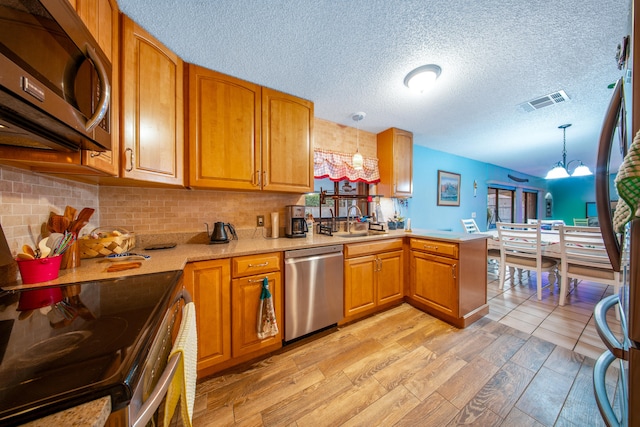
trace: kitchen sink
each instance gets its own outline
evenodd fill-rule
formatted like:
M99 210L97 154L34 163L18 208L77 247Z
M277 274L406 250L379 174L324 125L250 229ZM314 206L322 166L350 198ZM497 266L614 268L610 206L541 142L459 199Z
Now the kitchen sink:
M343 232L334 232L333 235L339 237L348 237L346 238L355 237L361 237L375 235L386 235L389 233L385 232L376 231L368 230L357 230L359 231Z

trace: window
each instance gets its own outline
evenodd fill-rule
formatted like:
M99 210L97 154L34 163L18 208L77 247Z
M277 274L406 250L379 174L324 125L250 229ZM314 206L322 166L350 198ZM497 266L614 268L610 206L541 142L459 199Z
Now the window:
M496 222L514 222L515 191L511 189L502 189L500 188L488 187L487 206L487 229L496 229Z
M332 215L338 218L346 218L348 209L355 201L364 216L369 215L369 185L361 182L355 183L346 180L335 182L328 179L315 179L315 188L318 193L306 194L305 199L306 212L313 216L316 221L323 219L330 219Z

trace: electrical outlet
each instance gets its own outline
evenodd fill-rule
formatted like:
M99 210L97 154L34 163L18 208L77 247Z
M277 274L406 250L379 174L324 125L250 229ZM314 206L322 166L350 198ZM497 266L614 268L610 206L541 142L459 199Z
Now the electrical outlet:
M264 216L262 215L258 215L257 218L257 227L263 227L264 225Z
M471 215L472 218L476 218L476 212L472 212Z

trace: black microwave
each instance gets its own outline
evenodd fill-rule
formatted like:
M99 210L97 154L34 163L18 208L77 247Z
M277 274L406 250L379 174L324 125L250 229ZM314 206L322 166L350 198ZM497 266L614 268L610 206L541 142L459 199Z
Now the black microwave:
M0 0L0 144L59 151L76 151L83 149L106 151L111 149L111 138L110 85L112 65L95 40L67 0Z

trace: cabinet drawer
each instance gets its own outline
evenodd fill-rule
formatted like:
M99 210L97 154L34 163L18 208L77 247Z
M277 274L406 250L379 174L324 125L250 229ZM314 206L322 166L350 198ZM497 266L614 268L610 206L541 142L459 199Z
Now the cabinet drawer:
M421 239L416 239L412 238L410 242L410 250L417 250L437 254L454 258L458 259L458 245L454 243L450 243L441 241Z
M349 244L344 246L344 252L345 258L348 258L360 256L368 254L384 252L395 250L402 249L403 245L403 238L397 239L381 240L361 243Z
M238 257L234 257L232 260L232 275L234 278L271 272L280 270L281 262L281 252L273 252L275 253L270 253Z

